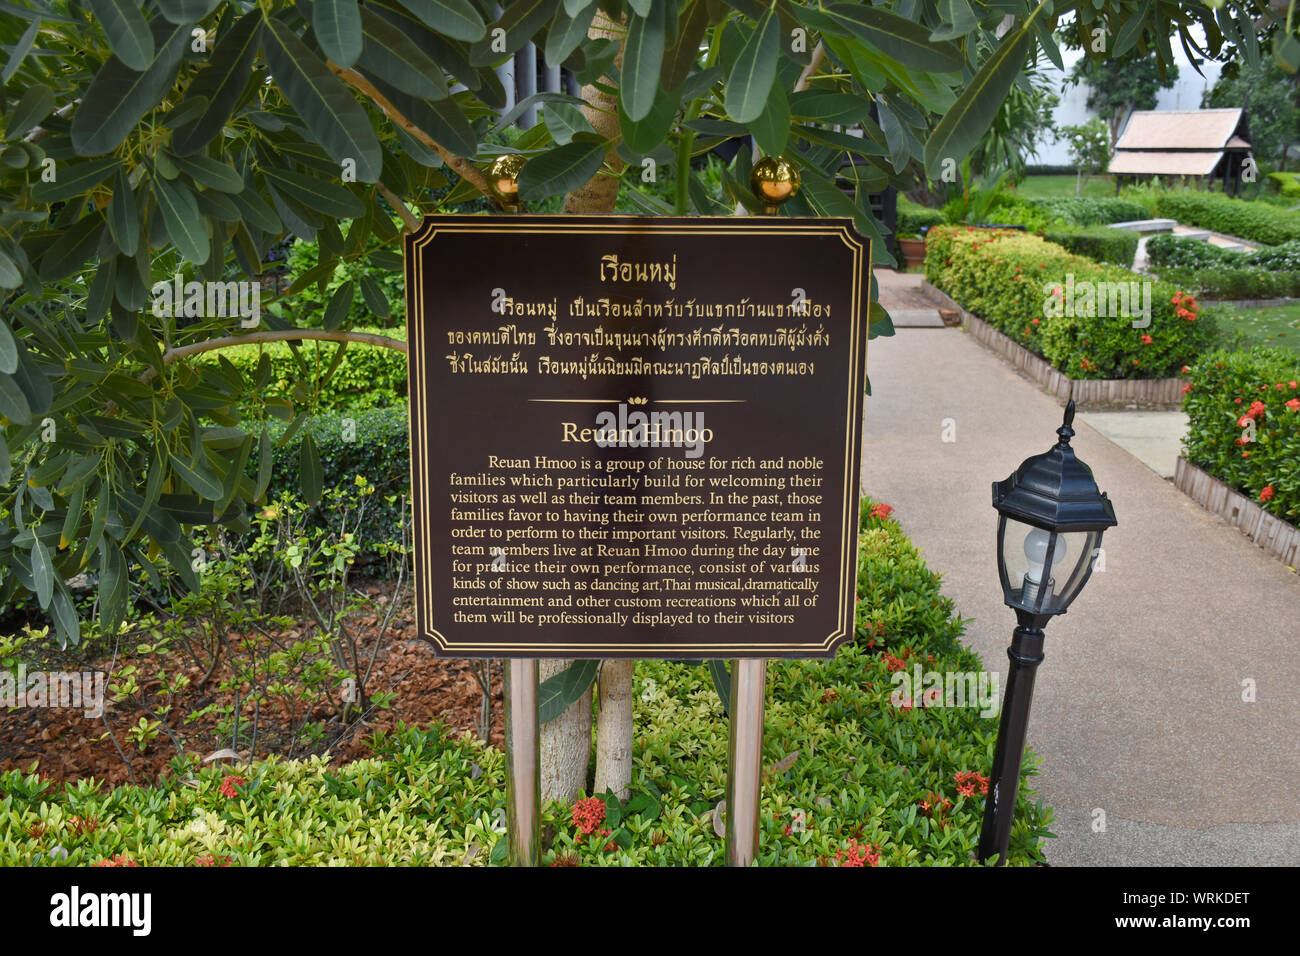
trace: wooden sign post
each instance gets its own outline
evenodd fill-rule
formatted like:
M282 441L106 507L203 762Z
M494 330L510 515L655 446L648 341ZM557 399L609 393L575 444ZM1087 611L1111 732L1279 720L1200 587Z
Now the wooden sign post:
M510 681L511 835L513 861L535 862L536 774L536 658L738 658L730 717L761 735L764 663L770 657L827 657L854 632L860 428L864 395L870 249L845 218L430 217L406 242L416 627L442 657L511 658ZM760 765L754 752L730 782L729 824L741 863L752 859Z

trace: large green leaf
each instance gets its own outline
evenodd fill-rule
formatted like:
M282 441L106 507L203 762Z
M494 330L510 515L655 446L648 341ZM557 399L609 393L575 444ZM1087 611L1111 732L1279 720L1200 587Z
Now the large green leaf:
M5 140L14 140L44 120L55 109L55 96L48 86L35 84L26 89L18 103L10 113L5 129Z
M817 89L809 89L794 93L789 98L790 111L795 116L809 119L819 122L848 126L856 125L870 114L871 103L868 97Z
M673 90L680 86L698 63L700 56L700 43L709 25L708 7L705 0L694 0L679 18L680 25L676 43L666 52L661 69L660 81L665 90Z
M999 46L967 85L956 102L942 118L926 142L924 153L926 171L932 178L939 178L946 159L959 164L989 128L1023 65L1032 40L1031 26L1033 20L1043 8L1041 3L1029 17L1004 36Z
M188 175L197 183L217 192L228 194L241 192L245 186L242 176L232 167L218 160L203 154L197 154L187 157L172 155L168 157L180 171Z
M119 168L116 173L112 198L107 211L107 218L111 234L120 251L126 256L134 256L138 248L140 236L140 223L135 196L124 168Z
M206 16L214 9L221 0L157 0L158 6L164 17L173 23L180 25L191 25Z
M558 12L548 31L544 51L544 59L549 66L560 66L586 38L595 12L594 4L572 16L565 12Z
M652 108L659 85L660 72L666 44L667 8L665 2L652 5L648 16L632 16L626 39L619 92L620 103L629 119L639 121L645 118Z
M596 679L599 672L600 660L577 660L563 670L542 682L538 689L539 712L538 717L539 724L545 724L560 716L575 702L581 698Z
M322 496L322 487L323 481L322 468L315 442L310 431L304 433L300 448L300 484L304 499L310 505L318 504Z
M15 372L18 366L18 354L16 341L6 322L0 318L0 374L11 375Z
M507 54L513 53L523 47L539 29L551 21L559 0L516 0L506 6L502 14L490 27L486 35L473 44L470 50L470 62L477 66L491 65L499 61ZM494 35L496 30L502 30L502 43L498 44ZM504 50L498 48L504 45Z
M14 376L0 373L0 416L7 418L10 422L20 425L28 425L31 421L31 409L25 394L19 386Z
M266 167L262 170L266 179L285 194L317 212L336 218L352 218L365 214L365 203L343 186L312 176L284 169Z
M640 121L634 122L625 114L621 100L618 105L618 114L624 143L634 153L640 156L645 156L664 144L666 138L676 116L679 103L677 93L669 93L659 90L650 113Z
M101 541L100 548L99 576L98 591L100 620L112 633L125 614L129 582L126 565L121 548L106 537Z
M204 226L206 220L200 215L194 193L180 180L168 180L160 176L154 176L152 180L153 192L168 235L182 256L189 261L199 265L206 262L210 254L210 238Z
M345 68L352 66L361 55L362 45L361 13L357 0L314 0L312 11L312 23L317 41L324 52L335 64Z
M469 0L399 0L403 6L434 31L452 39L473 42L482 39L486 32L485 22Z
M441 100L449 93L441 67L423 51L404 33L384 19L365 9L362 13L362 28L365 39L365 46L358 64L367 71L411 95L425 100Z
M120 167L122 161L116 157L104 158L66 165L58 164L54 168L55 177L53 181L36 183L31 189L31 197L35 202L50 203L65 200L86 192L103 182L112 172Z
M916 22L876 7L839 3L820 11L808 8L801 9L800 17L811 26L838 35L862 40L909 67L930 72L951 72L961 70L965 63L961 50L952 42L935 42L930 39L930 29Z
M761 149L767 156L779 156L785 149L791 130L791 109L779 75L774 82L767 98L764 110L748 124L751 133Z
M554 148L530 160L524 167L519 177L519 194L522 199L532 201L569 192L591 179L601 168L605 150L601 144L588 141L576 141Z
M208 66L200 71L190 83L185 94L187 100L205 98L206 106L198 116L173 132L171 149L179 155L189 155L201 149L220 132L250 80L252 63L257 51L262 20L258 12L244 15L216 47Z
M115 54L130 69L142 72L147 69L154 56L154 39L147 22L134 0L89 0L89 5L96 19L102 26Z
M80 622L65 584L60 580L56 585L52 602L51 610L62 647L78 645L80 640Z
M738 55L727 79L724 100L724 105L727 115L737 122L747 124L758 117L764 110L768 94L776 77L779 58L780 24L773 5L758 23Z
M55 575L50 553L38 536L33 542L30 552L33 576L36 592L40 606L44 608L48 608L54 592Z
M368 116L349 90L287 25L278 19L267 19L264 35L263 51L272 74L280 88L314 136L336 163L354 162L357 180L373 183L379 176L382 166L382 151Z
M94 255L99 242L104 220L97 211L82 217L67 229L62 234L44 253L40 262L38 273L43 282L54 282L73 274Z
M99 69L74 113L70 131L72 144L77 155L90 156L107 153L117 148L147 111L152 108L172 89L176 72L190 36L188 27L158 17L150 24L155 50L154 57L144 72L133 70L114 55Z
M32 21L16 43L11 49L9 58L0 72L0 85L7 84L23 63L33 46L41 26L41 18L37 15Z

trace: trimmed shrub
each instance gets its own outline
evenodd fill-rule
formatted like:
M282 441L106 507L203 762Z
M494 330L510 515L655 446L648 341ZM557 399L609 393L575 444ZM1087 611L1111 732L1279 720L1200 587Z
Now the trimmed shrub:
M268 500L274 499L283 490L300 497L299 455L303 437L308 427L316 444L321 464L323 487L329 488L352 483L358 474L364 475L376 488L361 531L361 546L368 549L379 543L400 541L403 495L409 494L410 479L408 409L401 406L348 412L330 412L317 415L283 445L277 444L287 427L285 423L273 420L268 428L275 442L273 477L268 489ZM250 463L250 472L255 473L256 461Z
M317 383L328 370L340 345L336 343L309 340L293 344L282 342L244 345L203 354L199 361L216 364L220 355L230 361L248 380L252 380L263 352L270 357L272 374L264 395L291 398L295 387L300 383L311 393L317 393L317 408L357 411L396 405L405 401L407 393L407 358L397 350L355 343L347 343L341 363L327 383L318 388ZM358 328L353 331L371 332L399 339L405 338L405 329Z
M1300 241L1294 241L1249 252L1222 249L1199 240L1171 235L1159 235L1148 240L1147 251L1152 266L1164 280L1185 288L1191 288L1208 297L1231 299L1282 297L1300 295Z
M1152 236L1147 240L1146 249L1149 264L1155 268L1201 269L1218 267L1240 263L1244 255L1238 251L1224 249L1201 240L1166 233Z
M1169 192L1156 196L1156 208L1161 216L1175 219L1179 222L1268 245L1276 245L1300 238L1300 215L1266 203L1236 199L1216 193L1192 192Z
M1053 366L1075 378L1151 378L1172 376L1212 345L1217 333L1213 320L1197 316L1194 304L1180 298L1176 287L1142 278L1129 270L1092 261L1034 235L1002 230L983 230L950 226L932 230L927 240L926 279L1017 342L1050 362ZM1131 297L1135 286L1142 304L1150 303L1150 324L1136 329L1133 321L1145 321L1144 308L1119 296Z
M978 656L957 642L964 624L896 522L867 501L861 531L857 638L828 660L773 660L766 700L764 749L773 761L791 754L762 786L758 864L772 866L853 865L974 865L998 725L998 716L977 706L940 706L899 692L917 667L929 673L977 676L984 669ZM493 825L505 798L505 762L501 751L468 737L453 739L442 729L399 728L374 738L375 757L332 768L327 757L256 762L246 769L205 766L192 756L152 787L122 786L106 791L93 781L61 786L15 770L0 775L0 865L89 866L105 862L146 866L393 865L487 865L504 861L505 843ZM709 812L726 794L727 720L705 667L645 659L634 666L634 768L628 800L590 796L573 807L550 803L542 809L542 863L599 866L717 866L726 858ZM1039 862L1054 814L1028 788L1038 760L1027 753L1021 772L1008 862L1023 865Z
M1068 198L1030 199L1026 201L1043 211L1051 220L1075 226L1091 226L1146 219L1148 215L1145 207L1138 203L1118 198Z
M1105 262L1129 268L1133 263L1140 237L1136 232L1125 229L1117 229L1102 225L1098 226L1059 228L1050 226L1043 234L1046 240L1061 246L1071 252L1082 255L1099 262Z
M1277 191L1280 196L1295 199L1300 199L1300 174L1292 172L1270 172L1266 175L1268 181Z
M935 226L944 224L946 220L942 212L937 209L932 209L900 198L898 202L897 213L896 235L903 236L922 235L925 231Z
M1183 407L1189 417L1189 428L1183 445L1187 460L1259 503L1264 509L1292 523L1300 525L1300 356L1289 350L1272 347L1256 347L1248 350L1211 352L1193 365Z

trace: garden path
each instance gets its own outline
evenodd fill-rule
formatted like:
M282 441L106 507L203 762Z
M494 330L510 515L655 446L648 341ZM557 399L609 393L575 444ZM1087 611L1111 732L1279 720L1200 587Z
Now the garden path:
M1182 494L1152 469L1098 432L1081 414L1073 444L1114 501L1119 524L1104 537L1105 571L1095 574L1071 611L1047 627L1046 660L1039 671L1028 739L1043 760L1036 790L1058 815L1046 856L1053 865L1295 864L1300 858L1300 724L1300 577ZM870 342L868 364L873 390L865 411L863 485L865 492L896 507L894 516L921 549L963 615L972 618L966 640L1005 679L1013 613L1003 605L996 569L990 482L1006 477L1026 456L1047 450L1062 419L1058 403L957 329L901 328L895 336ZM1242 701L1245 681L1254 682L1256 701ZM945 425L955 426L955 441L944 442Z

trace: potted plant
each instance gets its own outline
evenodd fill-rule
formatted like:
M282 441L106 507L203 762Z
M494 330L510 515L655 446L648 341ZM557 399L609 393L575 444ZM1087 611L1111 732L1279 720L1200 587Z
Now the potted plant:
M896 238L905 263L905 268L913 268L924 264L925 256L925 241L922 235L914 233L900 234Z

